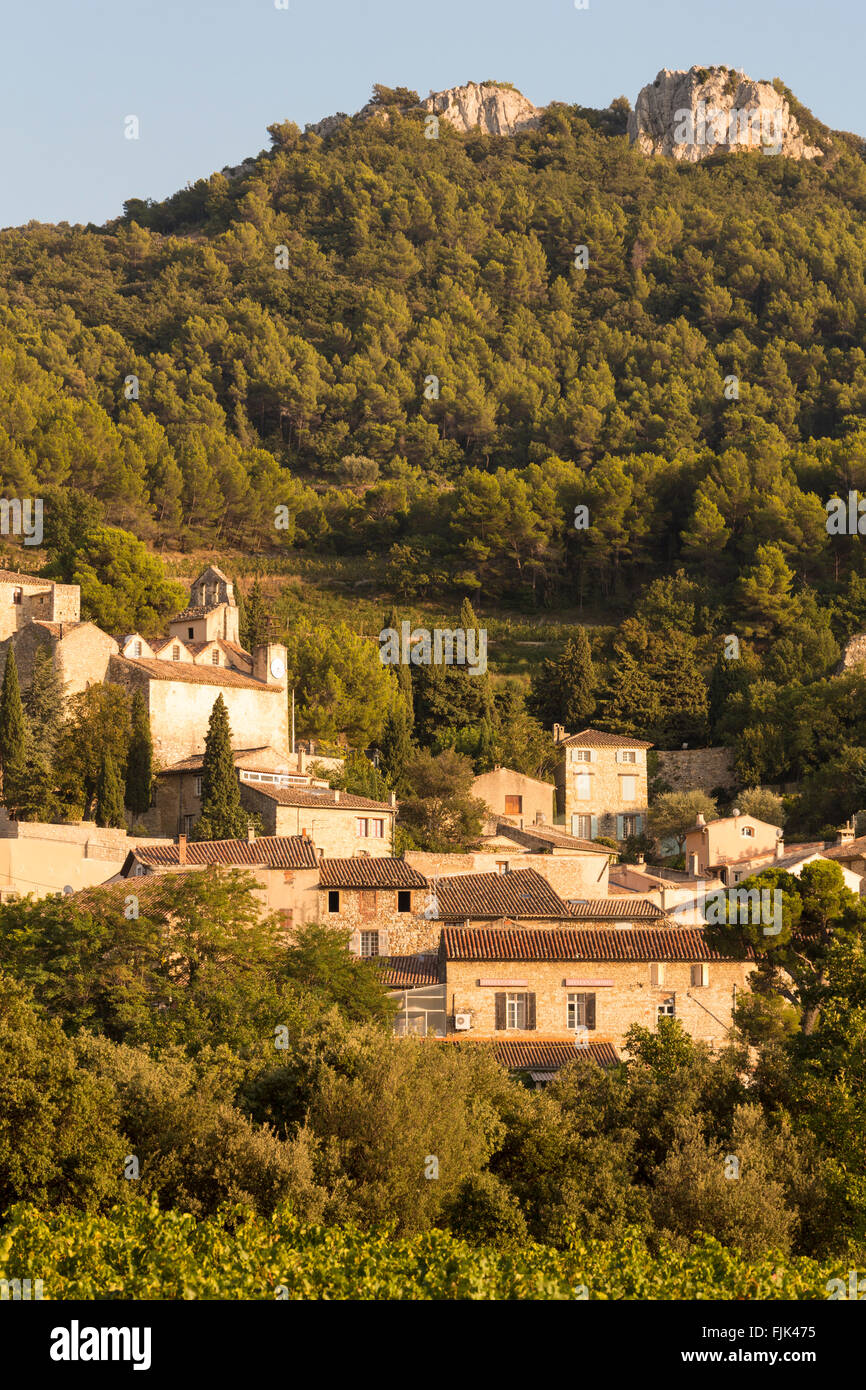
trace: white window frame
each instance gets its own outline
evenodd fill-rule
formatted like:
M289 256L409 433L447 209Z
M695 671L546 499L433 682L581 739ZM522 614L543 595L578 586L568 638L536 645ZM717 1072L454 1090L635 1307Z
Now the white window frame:
M380 953L380 934L378 929L362 929L360 932L360 956L363 958L369 958L378 957Z
M594 991L579 990L581 991L568 991L566 999L566 1026L571 1032L580 1029L588 1029L588 1025L584 1016L581 1020L577 1018L578 1004L578 999L585 1000L588 994Z
M200 799L202 795L203 777L200 775L195 778L195 795Z
M671 994L657 1004L657 1020L666 1017L676 1018L676 1010L675 995Z
M525 1030L526 1022L527 996L525 992L506 993L506 1028Z
M575 748L572 751L572 761L580 763L590 763L592 760L592 753L591 749Z
M571 831L579 838L583 838L588 840L592 839L592 815L588 813L575 813L578 823L576 831ZM583 820L588 823L585 829L580 825Z
M636 764L637 760L637 755L635 750L621 750L620 760L622 764Z

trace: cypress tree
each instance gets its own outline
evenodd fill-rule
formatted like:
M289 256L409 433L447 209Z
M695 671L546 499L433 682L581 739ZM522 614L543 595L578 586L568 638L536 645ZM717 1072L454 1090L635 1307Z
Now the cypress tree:
M559 722L571 733L587 726L596 708L595 691L596 679L589 642L585 630L579 627L567 641L560 657L557 661L546 660L537 676L533 676L527 704L529 711L547 727Z
M153 774L153 749L150 722L144 698L140 691L136 691L133 698L131 722L131 734L126 772L125 793L124 799L126 807L132 812L142 814L149 809L151 801Z
M404 700L398 699L393 710L387 715L384 724L380 745L382 768L392 785L397 787L402 779L412 748L410 729L406 706Z
M210 840L242 838L246 835L249 819L240 802L240 788L234 764L231 745L231 732L227 708L221 693L214 702L207 732L202 770L202 815L193 830L192 838L196 840Z
M95 817L97 825L104 827L123 828L126 824L124 808L122 780L115 761L111 754L106 754L101 767L97 788L96 810Z
M27 778L26 793L20 809L21 819L49 821L57 818L58 812L55 802L55 757L59 735L64 721L64 707L63 684L52 657L44 647L38 646L35 652L30 685L23 697L23 702L27 732L26 752Z
M410 736L414 727L414 696L410 666L401 664L397 667L397 678L401 699L405 709L407 724Z
M28 734L21 697L14 649L10 646L8 653L0 697L0 766L3 778L3 800L11 818L16 818L18 809L25 797L27 780L26 754Z
M255 646L267 641L271 621L270 612L265 602L259 581L256 579L251 588L245 606L244 648L251 652Z

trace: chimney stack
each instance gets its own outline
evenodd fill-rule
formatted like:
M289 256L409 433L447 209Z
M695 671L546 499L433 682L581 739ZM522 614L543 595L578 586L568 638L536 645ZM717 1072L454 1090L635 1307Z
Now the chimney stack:
M256 838L256 832L254 827L252 824L248 824L247 831L247 839L248 843L253 843Z
M785 847L784 842L780 835L776 842L775 849L775 859L780 860L785 855Z
M187 861L187 836L184 834L178 834L178 862L185 865Z
M340 802L341 792L339 788L334 789L334 796L335 804Z
M307 755L304 749L299 749L298 754L298 772L302 774L306 771L306 761Z
M855 837L855 829L853 817L839 830L837 837L837 844L840 846L850 844Z
M391 807L396 807L397 801L396 794L392 791L389 799Z

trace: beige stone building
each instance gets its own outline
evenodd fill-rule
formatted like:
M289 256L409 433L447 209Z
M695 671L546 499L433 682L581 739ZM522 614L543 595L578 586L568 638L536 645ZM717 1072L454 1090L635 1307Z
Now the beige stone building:
M745 875L732 867L762 855L773 855L782 852L782 833L781 828L735 810L733 815L708 822L699 813L695 827L687 833L685 840L685 859L688 872L694 877L707 877L718 876L724 883L735 882Z
M241 780L241 802L247 809L260 815L266 834L281 836L305 834L329 857L390 857L392 853L394 824L397 810L396 797L387 803L325 787L278 786Z
M621 1052L628 1029L635 1023L654 1031L660 1018L677 1018L691 1036L718 1046L726 1042L738 993L747 987L754 962L725 958L710 947L699 929L638 927L599 930L581 927L529 928L512 926L498 929L444 928L440 950L440 981L444 986L449 1033L462 1032L475 1039L523 1037L528 1033L539 1039L571 1041L577 1049L589 1039L607 1042Z
M30 683L36 652L41 648L53 659L68 697L106 679L111 656L119 651L118 643L92 623L80 621L80 592L78 586L56 584L51 581L10 571L0 571L0 680L4 671L8 651L14 648L20 683L25 689Z
M558 756L555 772L557 813L564 818L564 828L573 835L589 840L602 836L622 841L629 836L645 833L647 821L647 751L652 747L651 743L591 729L570 736L559 724L553 730Z
M319 867L319 920L351 931L350 948L355 954L366 957L414 954L438 949L440 924L423 916L431 898L428 880L403 859L367 858L323 858Z
M202 773L204 754L198 753L163 769L158 777L152 809L142 818L145 825L155 833L172 837L183 834L189 837L202 809ZM271 747L235 750L233 759L241 787L265 788L274 787L327 788L327 783L313 778L306 769L306 760L303 754L293 757Z
M553 785L497 765L493 770L475 777L472 787L472 795L484 801L490 809L493 824L503 818L511 819L519 826L551 822L554 815L555 789Z
M14 571L0 570L0 638L2 642L31 622L38 621L53 623L77 623L80 619L80 591L78 586L58 584L51 580Z
M87 887L101 884L119 873L132 848L139 847L149 842L128 836L125 830L99 827L94 823L56 824L11 821L4 808L0 807L0 902L29 896L40 898L56 893L75 892Z

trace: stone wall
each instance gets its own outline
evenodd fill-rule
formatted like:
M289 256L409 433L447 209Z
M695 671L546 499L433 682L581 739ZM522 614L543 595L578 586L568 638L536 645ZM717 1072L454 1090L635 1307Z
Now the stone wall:
M552 888L565 900L608 896L609 858L593 854L553 855L506 851L491 853L480 852L469 854L437 854L419 851L407 851L404 856L407 863L429 878L462 873L484 873L497 872L500 864L508 864L508 871L529 868L534 869L549 882Z
M353 857L362 851L370 857L391 857L394 812L389 806L373 812L342 806L322 800L322 804L313 806L294 806L282 805L247 782L241 782L241 801L245 808L262 816L264 834L294 836L306 831L316 848L328 857L339 858ZM357 830L358 817L373 817L385 819L384 835L380 837L360 836Z
M442 922L431 922L417 916L429 903L430 895L427 889L403 890L410 893L410 911L398 911L398 890L391 888L371 889L339 889L339 912L329 912L329 889L319 889L319 921L351 930L353 934L365 930L375 930L380 933L379 955L404 955L438 951ZM353 942L355 949L360 950L360 943Z
M575 760L576 747L562 747L556 770L557 808L565 817L564 830L571 835L581 833L572 816L590 816L593 822L588 837L602 836L618 838L618 814L639 816L639 833L645 832L647 817L647 749L635 748L635 763L619 762L618 755L624 750L615 748L592 747L593 761L585 762ZM585 798L577 796L577 774L587 774L589 778L589 796ZM635 797L627 799L623 793L623 777L636 777Z
M546 824L552 824L554 809L555 787L507 768L500 767L476 777L472 785L472 795L483 800L492 811L494 821L506 815L516 820L520 825L532 826L539 818ZM506 796L516 796L521 798L521 806L519 810L506 809Z
M680 792L698 790L708 792L717 787L736 788L733 750L727 747L712 747L663 751L658 752L659 776L674 791Z
M709 963L709 985L695 987L691 982L691 965L681 962L664 964L664 986L651 985L648 962L470 963L448 961L446 977L446 1004L451 1032L455 1012L471 1011L475 1017L467 1038L567 1038L575 1036L567 1027L566 1005L568 993L594 993L596 1001L596 1027L587 1037L608 1040L621 1049L628 1028L634 1023L656 1031L658 1005L673 994L675 1001L675 1016L692 1037L722 1046L730 1029L735 985L738 992L745 988L754 966L747 962ZM533 992L536 997L536 1030L495 1030L495 995L499 992ZM479 984L480 979L515 982L493 986ZM565 979L582 981L567 988ZM606 984L582 983L595 981L611 982Z

